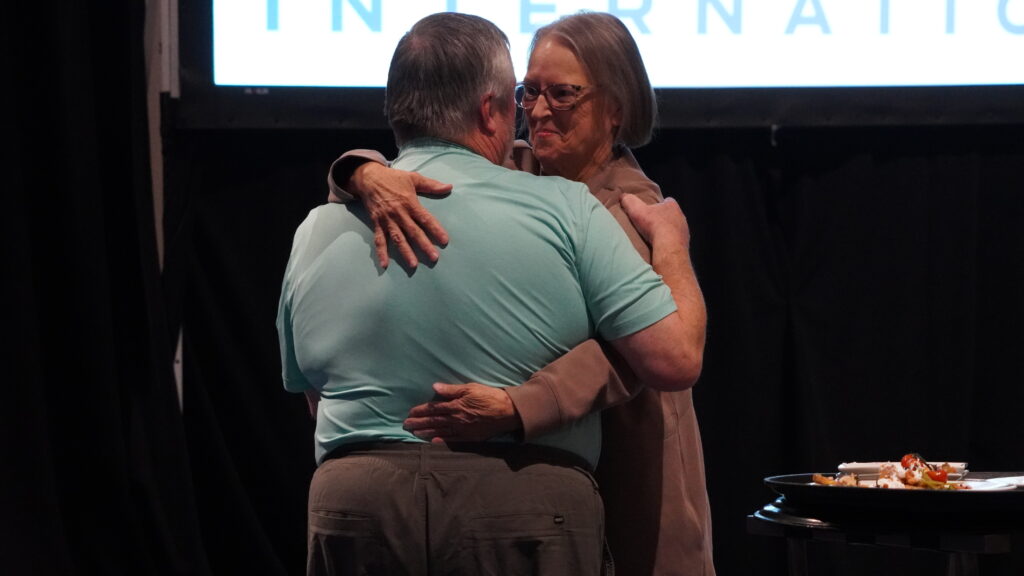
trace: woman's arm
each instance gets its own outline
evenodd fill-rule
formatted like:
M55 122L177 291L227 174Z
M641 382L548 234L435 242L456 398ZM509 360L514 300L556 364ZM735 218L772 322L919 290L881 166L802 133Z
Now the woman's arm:
M389 263L388 240L396 246L403 261L413 269L419 264L414 248L420 250L432 263L440 257L435 245L445 246L448 242L447 233L437 220L420 204L417 194L443 195L451 192L452 186L414 173L391 169L390 163L380 152L366 149L357 149L346 152L333 162L328 173L329 202L342 204L361 198L374 222L375 250L380 266L385 269ZM539 174L539 167L528 144L520 140L516 140L507 168Z
M417 194L445 195L451 192L451 186L415 173L392 169L384 156L373 150L354 150L345 153L332 164L328 174L329 202L345 203L357 198L362 200L373 222L375 250L380 266L386 269L389 263L388 242L394 245L405 263L414 269L418 264L417 249L433 263L438 259L439 253L435 244L443 246L448 244L447 233L437 220L420 204Z
M386 167L390 166L390 162L380 153L374 150L357 149L345 152L333 162L329 169L327 180L329 191L328 201L332 203L347 203L356 199L356 195L349 191L354 184L349 181L357 169L366 164L375 163Z
M706 334L706 306L689 255L689 229L685 216L674 199L669 198L657 203L649 204L631 195L625 195L621 200L621 206L638 232L651 247L650 262L663 281L670 289L677 308L676 314L681 323L681 335L673 341L674 347L684 360L680 369L680 375L692 384L699 378L702 368Z
M528 441L536 437L556 430L578 420L589 413L606 409L625 402L641 391L642 385L628 365L611 346L595 339L584 342L536 373L521 386L505 389L519 415L522 425L523 439Z
M434 384L434 390L441 399L413 407L403 426L421 438L451 442L464 441L480 441L503 434L521 434L526 441L556 430L591 413L624 402L640 391L641 386L631 370L611 347L592 339L580 344L536 373L521 386L498 388L477 383L461 384Z

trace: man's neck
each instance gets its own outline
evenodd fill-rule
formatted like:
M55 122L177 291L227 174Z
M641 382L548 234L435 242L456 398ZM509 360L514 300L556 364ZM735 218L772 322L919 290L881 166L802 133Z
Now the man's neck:
M504 163L511 149L511 142L507 146L497 138L473 131L461 139L455 142L464 146L485 158L492 163L500 165Z
M464 148L486 159L494 164L503 165L511 160L512 142L504 143L493 137L478 132L474 132L462 137L448 138L430 137L424 136L410 139L402 143L399 147L401 149L416 141L425 140L434 140L447 142Z

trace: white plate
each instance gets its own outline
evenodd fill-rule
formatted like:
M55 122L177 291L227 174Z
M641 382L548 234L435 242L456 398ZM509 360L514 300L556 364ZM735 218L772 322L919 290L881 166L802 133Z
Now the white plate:
M999 482L997 478L996 480L966 480L962 482L970 487L971 491L999 491L1012 490L1016 489L1016 485Z
M868 475L873 474L878 475L881 464L892 464L899 465L899 462L849 462L838 465L839 472L852 473L860 475ZM943 463L947 463L955 469L955 472L950 474L950 478L959 478L963 473L967 466L966 462L954 462L930 461L930 463L941 466Z
M988 479L988 482L991 482L1003 484L1011 484L1009 485L1024 487L1024 476L1014 476L1012 477L1004 477L992 478Z
M980 492L981 491L1003 491L1016 489L1016 485L1001 482L999 478L994 480L965 480L962 483L970 487L970 491ZM864 488L877 488L876 480L860 480L857 487ZM883 490L905 490L898 488L891 488ZM809 485L816 485L812 481Z

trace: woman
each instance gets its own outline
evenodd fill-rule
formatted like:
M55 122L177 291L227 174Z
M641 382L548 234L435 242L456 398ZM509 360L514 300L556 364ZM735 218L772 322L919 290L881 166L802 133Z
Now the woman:
M587 341L543 370L522 386L501 390L479 385L434 385L440 395L449 400L413 408L406 426L422 437L439 437L447 441L480 439L521 427L524 440L554 429L592 410L609 408L602 413L604 446L597 475L606 507L607 536L618 574L714 574L711 552L710 515L704 477L702 451L691 391L664 393L640 388L595 341ZM542 173L584 182L615 216L648 262L653 254L619 204L623 194L634 194L650 205L662 199L658 186L644 175L629 149L650 141L657 105L639 51L630 33L616 17L600 13L580 13L563 18L538 30L532 42L528 70L516 93L530 131L532 151ZM414 201L414 191L445 192L444 185L372 163L361 165L347 181L369 207L377 226L381 264L387 265L385 238L391 239L411 266L417 263L405 236L433 261L438 255L427 236L447 242L443 229ZM685 294L673 294L682 307L692 334L682 345L692 347L699 365L704 343L705 313L702 297L689 261L687 245L662 259L663 265L683 266L689 276ZM367 153L357 151L346 154L335 165L343 170ZM518 149L517 165L531 164L529 149ZM343 193L331 180L332 193ZM397 197L387 190L402 190Z

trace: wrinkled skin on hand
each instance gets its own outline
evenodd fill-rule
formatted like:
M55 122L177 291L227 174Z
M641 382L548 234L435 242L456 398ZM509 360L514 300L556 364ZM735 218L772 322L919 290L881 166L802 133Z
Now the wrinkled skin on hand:
M397 249L401 258L409 267L414 268L418 265L417 249L433 263L440 257L435 242L442 247L448 244L448 234L437 220L421 204L417 194L443 195L451 192L452 186L414 173L390 168L374 162L366 162L354 171L350 180L350 187L357 192L367 209L373 223L375 249L381 268L387 268L389 262L388 242Z
M634 195L624 194L620 202L623 209L636 229L647 243L652 246L659 242L686 247L689 246L690 234L686 218L675 199L669 197L658 203L648 205Z
M458 385L454 384L436 383L432 386L440 399L413 407L404 423L404 428L420 438L438 442L459 442L482 441L520 429L522 424L509 396L503 389L476 383Z

